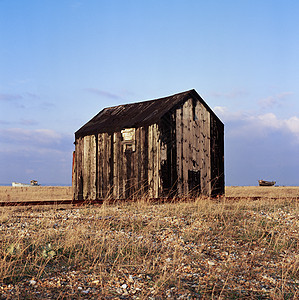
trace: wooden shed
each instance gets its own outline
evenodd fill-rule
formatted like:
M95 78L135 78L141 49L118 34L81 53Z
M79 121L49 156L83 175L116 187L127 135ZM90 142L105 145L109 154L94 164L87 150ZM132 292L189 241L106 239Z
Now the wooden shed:
M158 99L106 108L101 111L75 133L75 149L73 167L73 188L75 200L111 198L120 199L144 196L151 198L197 195L201 194L211 196L219 195L224 193L224 125L194 89L188 91Z

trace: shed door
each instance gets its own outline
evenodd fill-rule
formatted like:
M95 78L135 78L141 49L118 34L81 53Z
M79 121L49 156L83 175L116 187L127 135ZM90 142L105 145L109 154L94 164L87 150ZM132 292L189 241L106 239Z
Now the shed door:
M188 173L188 183L189 193L194 196L198 196L199 195L201 191L200 178L200 171L189 170Z

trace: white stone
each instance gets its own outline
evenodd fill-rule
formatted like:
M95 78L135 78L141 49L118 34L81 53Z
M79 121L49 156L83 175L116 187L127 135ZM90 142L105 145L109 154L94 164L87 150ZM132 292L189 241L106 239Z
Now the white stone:
M29 282L30 285L35 285L37 282L33 279L32 278Z

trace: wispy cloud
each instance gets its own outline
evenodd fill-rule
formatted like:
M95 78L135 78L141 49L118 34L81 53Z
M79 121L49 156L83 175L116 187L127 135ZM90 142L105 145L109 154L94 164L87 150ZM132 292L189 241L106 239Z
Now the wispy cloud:
M274 131L279 131L283 133L291 134L295 139L293 140L299 142L299 119L296 115L289 118L283 119L278 117L273 113L258 114L254 114L247 112L241 111L235 112L229 111L226 107L218 106L213 109L219 117L226 122L229 128L228 135L241 136L247 135L249 137L266 136Z
M1 141L10 144L21 144L28 143L28 145L38 145L42 146L60 143L63 138L61 134L53 130L47 129L37 129L33 130L21 128L10 128L6 129L0 129L0 133Z
M229 92L213 92L210 94L212 97L223 98L234 99L241 98L248 95L249 93L247 91L243 90L233 90Z
M25 92L27 93L24 93L24 96L34 99L40 99L40 96L37 94L29 92Z
M39 95L29 92L25 92L23 93L1 93L0 96L0 102L5 103L15 108L17 108L26 109L30 104L35 103L40 99Z
M5 93L1 93L0 96L0 101L8 101L8 102L12 101L16 101L23 100L27 98L35 99L39 99L40 98L37 94L29 92L24 92L26 93L15 94Z
M72 152L74 149L72 135L65 135L49 129L42 129L30 130L19 128L11 128L9 129L0 129L0 166L1 164L0 179L0 183L8 183L12 181L29 182L30 179L34 178L38 179L40 183L65 183L69 184L71 181L71 168Z
M86 88L85 90L88 92L101 96L108 98L117 100L121 100L123 99L120 95L116 94L106 91L94 88Z
M289 96L293 94L292 92L282 92L282 93L272 96L267 97L260 100L259 101L259 105L263 108L271 108L271 107L279 105L283 103Z
M15 101L23 99L23 96L20 94L0 94L0 101L6 101L8 102Z
M230 110L224 106L218 106L213 109L219 117L224 121L225 127L225 142L226 154L225 158L226 168L226 184L231 185L256 185L258 179L263 179L276 180L279 185L298 185L298 178L297 174L299 165L298 157L299 145L299 116L292 116L284 118L275 113L255 113L252 111L241 110L237 111Z
M18 121L10 121L4 120L0 120L0 125L9 125L10 127L13 126L17 126L21 125L26 126L31 126L38 125L38 122L36 120L30 119L22 119Z
M56 105L54 103L50 102L42 102L40 105L41 109L46 110L52 109L56 107Z
M27 126L31 126L36 125L39 123L35 120L29 119L21 119L19 123L22 125Z
M212 110L222 119L220 120L227 121L231 121L243 119L245 118L244 112L240 111L230 111L227 107L221 106L217 106Z
M8 125L12 123L4 120L0 120L0 124L3 125Z
M71 183L71 170L72 152L74 149L72 134L63 134L50 129L34 129L12 128L0 129L0 183L8 183L12 181L28 182L31 178L37 178L43 185L45 182L60 183Z

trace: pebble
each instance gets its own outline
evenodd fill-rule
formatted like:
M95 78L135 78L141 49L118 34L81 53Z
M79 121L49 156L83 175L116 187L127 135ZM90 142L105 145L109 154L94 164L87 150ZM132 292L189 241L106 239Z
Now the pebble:
M33 279L32 278L29 282L30 285L35 285L37 282Z
M71 292L84 299L104 299L102 294L106 293L107 297L117 296L121 299L142 299L142 296L147 295L147 299L199 299L200 294L193 293L189 294L189 290L196 291L200 290L203 300L212 286L223 288L223 294L238 290L239 296L247 293L251 290L258 290L260 295L272 293L273 288L284 285L286 292L292 294L299 282L288 275L282 278L280 273L282 266L291 270L296 258L291 248L277 254L277 257L269 258L267 254L270 246L264 241L253 240L248 241L241 238L236 239L232 236L227 240L205 232L208 221L200 220L200 226L186 225L184 218L166 217L157 216L162 227L157 229L150 233L143 231L129 231L116 229L96 232L100 237L104 234L111 236L111 240L116 242L120 239L129 239L140 244L140 236L144 239L148 248L158 253L155 257L155 267L165 268L175 285L179 279L183 283L181 287L171 287L167 285L158 289L155 284L161 274L155 274L147 266L143 267L138 265L133 267L120 268L116 274L110 274L104 271L104 277L96 279L100 274L96 271L89 271L93 274L87 274L81 270L75 271L68 267L61 266L60 278L55 275L29 279L12 286L0 283L0 299L12 299L16 294L16 287L25 294L24 290L28 289L27 295L41 293L40 299L50 299L51 293L67 293ZM252 212L256 217L263 218L267 222L267 215L280 222L279 226L286 230L284 234L292 233L296 237L297 230L287 231L285 218L296 218L295 215L289 215L281 212L281 218L276 211L260 212ZM120 214L113 217L98 217L99 220L111 218L111 222L126 221L129 217L123 216L121 208ZM72 223L75 218L80 220L81 216L75 209L67 217L72 226L78 223ZM60 216L58 221L53 219L54 227L60 230L67 228L67 222L60 223L62 219ZM5 233L8 227L7 225L0 224L0 232ZM227 266L232 270L232 277L227 280ZM88 230L88 237L92 237L92 227L86 226ZM146 211L143 216L144 220L152 220ZM172 250L176 250L180 256L173 257ZM197 235L205 237L197 242ZM249 213L247 221L254 220ZM274 224L273 233L279 227ZM60 213L66 215L68 209ZM273 294L277 295L278 291L274 290ZM246 229L247 223L243 223ZM210 230L216 230L212 226ZM11 222L11 226L16 224Z
M214 266L216 264L212 261L208 261L208 263L210 266Z
M98 285L100 281L98 280L94 280L93 279L92 284Z

